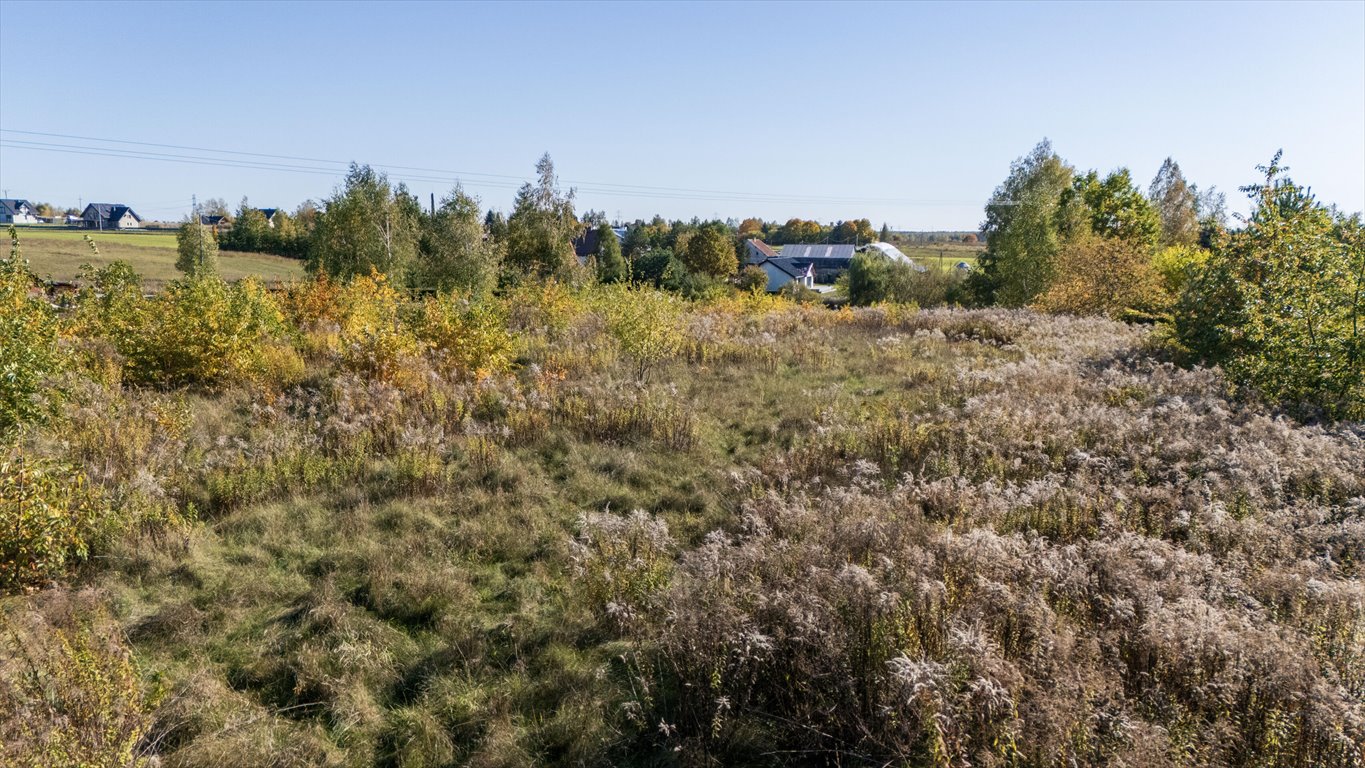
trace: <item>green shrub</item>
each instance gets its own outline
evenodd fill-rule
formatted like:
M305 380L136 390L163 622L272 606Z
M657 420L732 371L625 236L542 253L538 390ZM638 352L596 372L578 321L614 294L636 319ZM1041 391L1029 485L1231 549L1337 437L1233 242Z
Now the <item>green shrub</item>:
M655 290L614 285L602 290L598 297L599 306L606 320L608 329L623 351L635 361L637 376L642 381L651 369L659 363L676 355L682 350L684 339L681 329L682 305L676 297Z
M1187 287L1175 312L1174 332L1179 345L1204 361L1223 364L1234 379L1301 413L1321 413L1331 418L1365 418L1365 276L1365 227L1358 216L1346 217L1318 203L1310 192L1283 175L1278 153L1265 172L1265 183L1247 188L1256 206L1244 229L1232 233L1215 247L1204 268Z
M87 489L81 475L68 466L44 460L27 460L22 457L13 457L0 463L0 531L4 532L0 537L0 592L12 591L26 586L40 584L58 573L68 564L88 556L92 540L100 534L101 516L93 495Z
M449 370L479 379L510 370L518 341L508 330L504 314L498 305L447 293L428 298L419 307L413 322L416 337L427 345L440 364Z
M268 350L269 342L284 330L282 313L270 295L253 279L230 284L213 275L173 282L161 293L149 298L142 295L139 278L127 265L117 263L92 273L92 285L82 294L77 314L81 331L107 339L121 356L124 374L130 381L170 385L207 384L258 379L263 368L274 369L281 365L277 353Z
M11 250L8 258L0 258L0 438L4 438L24 423L42 420L50 411L55 392L45 384L49 378L64 366L65 357L59 343L59 326L55 312L43 298L30 296L30 290L37 282L20 255L16 230L10 226Z

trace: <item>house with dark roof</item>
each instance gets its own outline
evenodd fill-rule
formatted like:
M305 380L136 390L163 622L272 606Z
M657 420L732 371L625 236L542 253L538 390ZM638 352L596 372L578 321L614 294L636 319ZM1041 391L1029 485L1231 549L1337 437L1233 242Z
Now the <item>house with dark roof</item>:
M7 224L11 223L18 224L38 223L40 221L35 209L26 199L0 199L0 223Z
M767 292L772 293L780 292L787 284L795 283L809 289L813 289L815 284L815 274L813 266L807 262L799 262L792 259L778 257L765 259L756 265L763 269L768 277Z
M279 210L278 208L258 208L257 210L263 215L268 226L272 228L275 226L274 220L275 216Z
M587 227L584 232L573 240L573 245L577 259L581 265L585 265L599 253L601 245L599 227ZM623 244L627 230L623 228L611 228L619 244Z
M816 284L830 284L847 271L856 252L855 246L851 244L792 244L783 246L779 254L781 259L812 265Z
M775 258L779 255L773 248L757 238L751 238L744 240L746 252L746 264L756 265L766 259Z
M143 221L128 205L104 203L90 203L81 214L81 226L91 229L109 230L126 229L139 227Z
M214 214L206 215L200 214L200 225L212 227L219 230L228 229L231 225L231 221L229 217L225 215Z

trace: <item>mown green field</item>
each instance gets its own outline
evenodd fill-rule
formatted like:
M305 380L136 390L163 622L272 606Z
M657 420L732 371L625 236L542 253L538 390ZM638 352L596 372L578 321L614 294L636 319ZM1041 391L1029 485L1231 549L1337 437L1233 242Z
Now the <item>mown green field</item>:
M984 250L984 246L955 243L916 246L906 245L896 246L904 253L916 262L929 267L937 267L945 271L953 268L958 262L963 261L975 266L978 258Z
M174 266L176 258L176 239L173 233L86 232L78 230L35 228L18 228L21 251L36 274L58 281L75 280L85 263L100 266L119 260L128 261L149 285L157 286L181 276ZM220 271L226 279L235 280L250 276L270 283L303 277L303 262L274 255L220 251ZM88 233L99 248L98 256L93 253L83 239Z
M174 229L146 231L109 231L85 230L51 226L16 226L21 240L36 239L66 241L82 243L86 234L94 237L100 244L111 243L173 249L177 246Z

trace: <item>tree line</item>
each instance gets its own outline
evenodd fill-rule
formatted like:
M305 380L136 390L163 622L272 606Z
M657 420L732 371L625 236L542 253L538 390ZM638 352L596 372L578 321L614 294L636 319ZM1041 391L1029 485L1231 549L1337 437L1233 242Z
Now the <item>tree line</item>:
M964 286L964 303L1034 308L1050 312L1106 315L1158 324L1158 336L1179 361L1222 365L1233 379L1302 415L1365 418L1365 232L1359 213L1347 215L1318 201L1309 189L1291 180L1278 152L1268 166L1258 166L1263 180L1240 189L1252 200L1251 215L1229 224L1224 194L1189 183L1173 158L1164 162L1144 195L1126 167L1104 174L1072 168L1045 140L1017 161L988 204L983 228L988 244L977 269Z
M1288 177L1279 157L1261 169L1264 180L1243 189L1253 202L1253 214L1230 224L1223 193L1190 183L1175 160L1167 158L1144 192L1126 167L1104 173L1074 169L1045 140L1015 163L986 206L982 235L987 244L976 269L945 272L892 261L873 251L858 254L835 295L859 305L887 302L941 305L1028 307L1053 313L1096 314L1154 324L1172 351L1185 362L1221 363L1236 380L1306 413L1335 417L1365 413L1361 316L1365 298L1361 219L1323 205ZM189 274L212 271L215 247L282 252L306 259L309 272L342 279L378 272L413 290L488 293L536 278L648 284L696 299L765 288L768 279L759 267L745 267L745 241L757 237L775 244L806 242L868 242L892 239L885 225L877 232L867 218L824 225L809 220L669 221L660 216L613 227L601 211L574 212L574 189L562 190L548 154L536 165L536 179L519 188L510 214L488 210L458 185L430 211L407 188L368 166L355 165L330 198L287 215L278 211L272 228L244 199L230 228L218 236L188 222L181 230L181 267ZM574 247L586 228L596 229L597 249L581 264ZM815 298L795 285L788 291L797 299Z

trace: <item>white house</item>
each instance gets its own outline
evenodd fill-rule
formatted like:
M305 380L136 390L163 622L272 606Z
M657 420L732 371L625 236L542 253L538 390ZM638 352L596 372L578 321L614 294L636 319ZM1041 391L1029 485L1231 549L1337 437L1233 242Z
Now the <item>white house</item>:
M40 223L34 207L27 200L19 199L0 199L0 224L23 224Z
M143 220L128 206L120 204L98 203L91 203L86 207L81 216L83 226L90 229L111 230L135 228L141 226Z
M770 258L756 264L764 270L768 277L767 292L772 293L779 292L785 286L793 282L812 290L815 284L814 269L812 264L795 262L789 259L775 258Z

